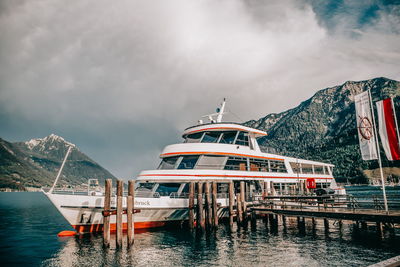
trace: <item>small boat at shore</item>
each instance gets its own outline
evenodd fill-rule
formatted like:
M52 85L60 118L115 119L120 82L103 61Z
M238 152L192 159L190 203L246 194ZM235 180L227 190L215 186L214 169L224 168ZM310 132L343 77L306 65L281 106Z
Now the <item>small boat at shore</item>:
M141 211L134 216L134 229L154 228L170 225L179 225L187 221L189 216L188 207L189 202L188 195L190 182L218 182L217 194L218 212L219 217L228 216L228 184L233 182L237 191L240 182L245 182L246 196L247 201L266 195L283 195L311 193L318 189L330 189L341 195L345 194L345 189L338 187L333 176L333 165L325 163L289 157L263 152L256 139L267 135L266 132L236 123L222 122L225 105L225 100L215 114L207 115L209 122L205 123L200 119L199 124L185 129L182 135L184 142L166 146L160 154L161 162L156 169L143 171L135 178L135 208ZM99 232L103 230L103 219L102 212L104 204L104 195L98 192L94 193L90 192L77 194L73 191L69 192L53 190L55 186L45 194L69 223L78 233ZM111 216L110 230L115 232L116 226L115 216ZM111 207L116 207L116 197L111 197ZM122 206L126 207L126 198ZM126 220L123 225L126 230Z

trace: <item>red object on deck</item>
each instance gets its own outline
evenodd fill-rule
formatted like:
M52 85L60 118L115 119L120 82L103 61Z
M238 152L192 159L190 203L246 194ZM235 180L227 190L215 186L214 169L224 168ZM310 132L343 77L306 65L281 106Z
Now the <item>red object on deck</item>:
M62 231L56 236L60 237L73 236L77 235L77 232L75 231Z
M306 185L308 189L315 189L316 187L316 182L314 178L307 178L306 181Z

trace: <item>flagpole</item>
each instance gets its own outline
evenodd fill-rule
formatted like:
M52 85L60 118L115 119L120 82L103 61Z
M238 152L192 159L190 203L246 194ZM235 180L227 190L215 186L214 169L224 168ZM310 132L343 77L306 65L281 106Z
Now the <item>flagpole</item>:
M399 148L400 146L400 138L397 119L394 103L393 98L391 98L390 97L392 106L394 118L395 119L396 129L398 142Z
M376 145L377 149L378 159L380 171L382 186L383 191L384 203L386 213L388 213L388 207L386 194L384 177L382 167L380 152L380 149L378 141L377 132L376 128L374 112L372 98L370 88L368 91L370 102L371 111L372 115L374 130L374 137L376 141Z

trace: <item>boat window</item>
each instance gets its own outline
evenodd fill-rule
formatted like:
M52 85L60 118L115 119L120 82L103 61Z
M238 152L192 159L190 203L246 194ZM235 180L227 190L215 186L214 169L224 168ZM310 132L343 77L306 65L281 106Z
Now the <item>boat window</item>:
M270 164L271 172L287 172L284 162L285 161L271 160L270 159Z
M155 184L156 183L144 183L140 182L136 190L138 191L145 192L151 192Z
M268 160L260 159L258 159L250 158L250 171L255 171L268 172L269 170L268 164Z
M161 196L168 196L172 193L177 193L179 188L181 184L182 183L160 183L156 191Z
M158 168L159 169L175 169L175 165L179 157L177 156L173 157L171 157L163 158Z
M193 169L197 162L199 157L200 156L196 155L194 156L184 156L181 161L178 167L178 169Z
M311 164L306 164L302 163L301 168L302 166L302 173L305 174L313 174L313 169Z
M211 132L206 132L205 131L204 136L201 141L203 143L216 143L218 141L219 137L221 134L221 132L215 131L209 131Z
M290 162L290 165L294 173L301 173L301 167L300 163L292 162Z
M246 171L247 169L247 160L246 158L234 157L229 157L224 168L226 170L235 170Z
M315 165L314 166L314 173L317 174L324 174L323 166Z
M227 157L221 156L208 155L204 155L200 157L196 166L196 169L223 169L225 162Z
M249 146L249 140L248 133L246 132L239 132L238 137L237 136L236 143L234 143L238 145Z
M222 135L220 139L219 143L232 144L233 144L234 141L237 134L237 131L229 131L225 132L222 132Z
M196 133L190 134L186 136L185 141L187 143L199 143L201 139L202 135L203 137L203 132L200 132Z

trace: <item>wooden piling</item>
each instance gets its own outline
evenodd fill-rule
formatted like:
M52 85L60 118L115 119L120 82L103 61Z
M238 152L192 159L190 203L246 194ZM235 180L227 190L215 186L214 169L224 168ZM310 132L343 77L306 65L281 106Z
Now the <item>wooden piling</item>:
M112 184L112 180L110 179L106 179L105 182L105 191L104 206L104 210L105 212L109 212L111 208L111 200ZM110 243L110 216L108 215L103 217L103 243L104 247L109 247Z
M361 227L363 230L367 230L368 226L367 228L367 222L365 221L361 221Z
M127 206L127 233L128 247L131 247L134 242L134 182L135 181L131 180L128 183L128 187Z
M121 248L123 243L122 236L123 238L122 219L123 209L122 205L123 201L123 181L121 180L117 180L117 198L116 223L116 246L119 248Z
M205 206L206 216L206 223L207 227L211 227L213 222L212 221L212 207L210 191L210 184L207 180L204 185L205 198L206 208Z
M197 225L203 229L205 228L205 222L203 214L203 184L202 182L198 182L197 185Z
M268 197L268 182L266 181L264 181L264 191L263 200L267 195Z
M322 219L324 220L324 223L325 231L329 231L329 220L326 218Z
M256 211L252 210L251 213L251 226L254 230L256 227L257 223L256 219L257 219Z
M242 194L238 193L236 195L236 199L237 205L236 203L237 217L237 221L238 227L243 221L242 207L241 200L241 195Z
M380 235L384 234L383 233L383 227L381 222L377 222L376 225L377 229L377 233Z
M234 208L234 187L233 182L232 180L229 184L229 222L231 230L233 228L233 224Z
M241 222L244 223L247 219L247 213L246 196L246 190L245 183L246 182L242 181L240 183L240 199L241 205L242 217Z
M213 226L216 227L217 227L219 222L218 221L218 214L217 197L217 182L212 182L212 210Z
M189 187L189 222L189 228L192 229L194 228L194 196L195 186L194 182L190 182Z

